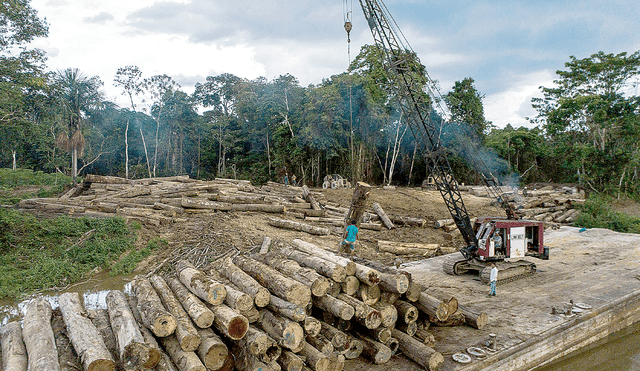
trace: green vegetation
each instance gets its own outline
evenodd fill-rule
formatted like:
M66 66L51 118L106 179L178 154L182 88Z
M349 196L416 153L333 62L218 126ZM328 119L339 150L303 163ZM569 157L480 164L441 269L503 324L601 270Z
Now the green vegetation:
M640 218L619 212L613 210L610 205L611 199L607 197L592 195L580 209L581 211L573 224L579 227L592 228L604 228L619 232L630 233L640 233Z
M68 285L81 279L88 273L97 268L109 270L114 262L118 260L123 253L134 249L135 234L131 233L123 218L96 219L92 218L73 218L62 216L51 218L42 218L12 210L0 209L0 298L13 297L30 292ZM129 264L125 267L117 269L122 273L130 272L139 260Z
M153 238L148 243L147 247L139 250L132 250L115 264L113 266L111 270L111 275L117 275L131 273L136 267L138 263L152 254L154 250L168 245L167 241L163 239Z
M16 170L0 168L0 204L14 204L18 202L22 199L40 197L51 197L61 193L65 187L71 184L71 178L59 173L48 174L41 171L35 171L27 169L18 169Z

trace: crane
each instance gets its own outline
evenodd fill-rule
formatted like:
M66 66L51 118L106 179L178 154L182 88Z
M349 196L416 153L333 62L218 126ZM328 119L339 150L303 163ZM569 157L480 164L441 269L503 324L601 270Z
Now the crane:
M465 245L460 251L461 255L449 256L443 263L444 272L457 275L470 271L478 271L483 282L489 282L490 261L499 263L500 280L509 280L535 272L536 265L525 260L507 263L506 258L521 258L526 255L548 260L549 252L543 245L544 223L537 221L519 220L512 205L505 198L497 179L482 161L478 161L477 171L481 174L489 191L506 213L506 218L492 217L479 218L473 224L466 208L446 154L446 149L442 141L443 125L454 127L465 124L452 122L452 115L445 103L435 81L431 78L406 40L382 0L359 0L360 4L401 109L407 119L415 139L422 141L437 188L444 200L446 206L463 238ZM437 113L438 119L433 118L432 111ZM352 26L349 19L349 33Z

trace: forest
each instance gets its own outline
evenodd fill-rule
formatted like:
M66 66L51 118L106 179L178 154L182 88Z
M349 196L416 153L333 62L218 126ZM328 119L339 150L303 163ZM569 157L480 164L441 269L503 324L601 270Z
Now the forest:
M259 78L250 80L230 74L213 75L196 84L194 94L187 94L170 75L147 76L136 66L123 66L112 76L88 76L75 67L49 72L44 51L28 47L34 38L47 36L48 26L25 1L4 1L0 10L0 146L0 167L62 172L75 178L88 173L136 178L186 174L197 179L226 178L248 179L257 184L293 176L310 186L320 186L325 175L337 173L353 182L361 180L374 184L419 186L430 173L424 146L415 139L410 119L402 116L375 46L364 46L346 72L325 78L319 85L301 86L296 77L288 74L273 79ZM593 192L640 196L640 97L636 94L640 67L640 51L615 53L599 51L582 60L569 55L564 69L558 71L553 86L540 88L542 97L531 100L538 114L530 119L533 128L497 127L484 118L483 94L477 90L472 77L460 78L443 97L455 123L445 127L446 147L455 178L462 183L478 183L482 180L474 163L480 155L491 165L494 176L523 185L534 183L573 183ZM131 104L122 108L104 98L103 85L114 84ZM427 73L422 65L415 73ZM433 120L441 120L433 110Z

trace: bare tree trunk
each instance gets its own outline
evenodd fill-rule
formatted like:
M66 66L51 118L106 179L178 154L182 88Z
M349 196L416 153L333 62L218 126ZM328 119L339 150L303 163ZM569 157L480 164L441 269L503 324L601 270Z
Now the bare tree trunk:
M16 154L16 149L12 150L12 169L15 171L17 169Z
M405 126L404 130L401 136L398 138L401 125L401 119L396 130L396 137L394 141L394 146L390 166L389 168L388 185L391 185L393 174L395 169L395 165L397 161L397 158L401 148L401 142L407 130L407 126Z
M160 121L159 116L156 122L156 126L155 141L154 156L153 173L153 177L156 177L157 160L158 152L158 140Z
M127 120L125 131L124 140L125 138L125 178L129 179L129 159L128 140L129 120ZM146 146L145 149L146 151Z
M142 128L140 128L140 132L143 143L147 165L149 178L150 176L151 178L151 172L149 160L148 155L147 148L144 135L142 131ZM128 179L128 143L127 146L127 171L126 169L127 176L126 176Z
M412 174L414 166L416 151L417 153L417 142L414 143L414 148L412 157L410 169L407 186L410 186L411 182ZM415 137L414 140L416 140Z
M78 150L76 146L72 149L72 172L73 182L74 186L77 185L77 177L78 169L77 165L78 157Z

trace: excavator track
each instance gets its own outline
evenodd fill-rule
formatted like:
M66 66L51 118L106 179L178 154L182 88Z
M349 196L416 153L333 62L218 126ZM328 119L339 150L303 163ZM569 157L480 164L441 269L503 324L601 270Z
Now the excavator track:
M443 268L444 272L450 275L460 275L465 273L469 270L464 267L468 266L466 258L460 254L450 254L443 262Z
M496 264L498 268L498 283L507 283L533 274L536 270L536 264L523 260L514 262L501 262ZM488 284L490 281L491 266L487 266L478 273L482 282Z

